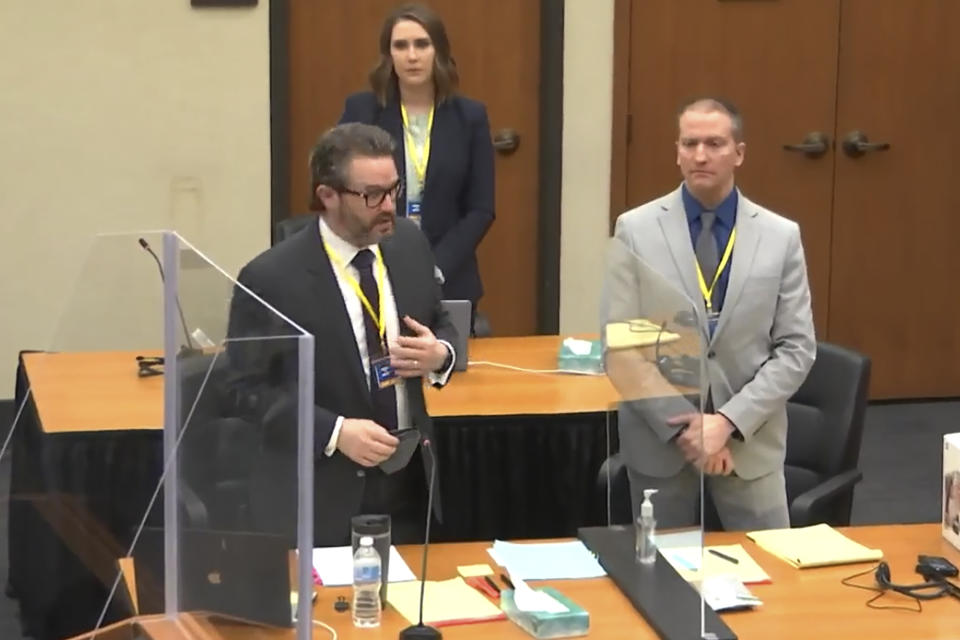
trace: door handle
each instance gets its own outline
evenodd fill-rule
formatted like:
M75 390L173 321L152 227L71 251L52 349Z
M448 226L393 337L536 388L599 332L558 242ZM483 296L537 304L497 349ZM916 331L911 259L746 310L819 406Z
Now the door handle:
M846 155L852 158L856 158L861 156L870 151L885 151L889 149L891 145L885 142L870 142L866 134L858 130L854 130L847 134L842 143L842 147Z
M493 146L496 151L503 155L509 155L516 151L520 142L520 135L513 129L505 128L497 131L493 137Z
M802 153L810 158L817 158L823 156L829 150L829 138L821 132L809 132L803 139L802 143L798 144L787 144L783 145L783 149L789 151Z

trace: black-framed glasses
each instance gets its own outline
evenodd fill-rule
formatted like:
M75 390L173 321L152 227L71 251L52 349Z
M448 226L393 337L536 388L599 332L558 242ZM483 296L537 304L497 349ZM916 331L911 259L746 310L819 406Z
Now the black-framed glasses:
M365 203L368 208L374 209L381 206L388 194L395 203L403 192L404 186L402 180L398 180L394 185L385 189L377 187L371 187L364 191L358 191L346 188L342 188L337 191L344 193L355 195L363 198Z

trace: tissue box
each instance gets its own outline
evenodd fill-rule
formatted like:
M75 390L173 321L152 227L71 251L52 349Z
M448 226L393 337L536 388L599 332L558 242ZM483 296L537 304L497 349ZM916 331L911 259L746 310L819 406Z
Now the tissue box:
M943 459L942 512L942 532L944 538L960 550L960 433L944 434Z
M599 340L583 340L571 338L566 338L561 345L558 356L558 369L564 371L596 373L603 373L602 346Z
M555 589L549 586L537 589L546 593L564 605L569 610L561 613L534 612L521 611L515 606L513 589L504 589L501 593L501 608L509 619L535 638L541 639L574 637L587 635L589 630L589 613Z

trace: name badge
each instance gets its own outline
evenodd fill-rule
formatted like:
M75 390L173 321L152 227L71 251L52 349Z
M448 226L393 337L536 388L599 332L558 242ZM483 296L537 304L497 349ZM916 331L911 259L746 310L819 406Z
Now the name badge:
M394 385L398 381L398 377L394 368L391 364L389 355L371 360L370 366L371 366L379 388L382 389Z
M406 208L406 217L415 223L418 227L421 226L422 215L421 214L421 203L417 201L408 201Z

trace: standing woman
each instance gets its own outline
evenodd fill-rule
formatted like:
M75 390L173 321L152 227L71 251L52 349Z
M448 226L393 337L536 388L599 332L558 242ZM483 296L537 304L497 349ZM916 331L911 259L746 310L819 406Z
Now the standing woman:
M347 98L340 122L362 122L379 126L392 134L397 143L395 158L400 175L404 177L405 187L396 204L397 215L404 215L418 223L431 245L442 282L444 299L469 299L475 307L483 292L476 254L477 248L494 219L494 159L486 107L481 103L457 94L459 76L443 23L433 11L421 5L404 5L394 10L385 21L379 37L380 60L368 78L373 91L357 93Z

